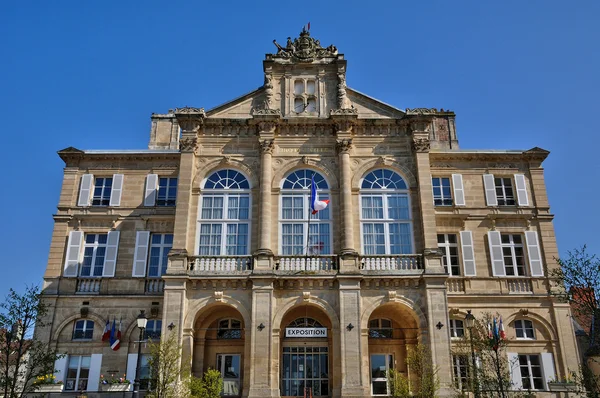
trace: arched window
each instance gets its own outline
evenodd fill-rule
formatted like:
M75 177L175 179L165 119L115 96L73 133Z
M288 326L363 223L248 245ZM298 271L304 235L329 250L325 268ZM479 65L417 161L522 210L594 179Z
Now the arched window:
M241 339L242 335L241 330L241 321L234 319L221 319L218 324L218 328L217 339Z
M535 339L535 332L533 323L531 320L519 319L514 321L514 326L516 334L517 339Z
M202 256L241 255L247 255L249 251L250 209L250 186L248 180L236 170L226 169L215 172L208 177L202 189L202 197L200 202L198 244L198 254Z
M302 317L296 319L290 323L287 327L294 328L323 328L322 324L316 320L312 318L306 317Z
M73 332L72 340L93 340L94 321L90 320L84 320L79 320L75 322Z
M331 254L331 227L330 206L312 215L310 203L311 191L311 180L314 176L315 183L319 200L326 200L330 197L328 184L322 175L312 170L297 170L287 175L282 182L281 190L280 217L280 254L285 255L303 255L307 254L316 255Z
M369 338L393 338L393 331L392 324L391 320L387 319L374 319L369 321Z
M378 169L370 172L363 178L360 195L361 199L361 224L362 246L363 253L367 255L383 255L406 254L414 253L412 234L412 220L408 187L406 183L400 175L393 171L385 169Z
M159 340L160 340L161 334L162 324L162 320L152 320L152 319L147 321L147 324L145 329L144 330L144 339Z

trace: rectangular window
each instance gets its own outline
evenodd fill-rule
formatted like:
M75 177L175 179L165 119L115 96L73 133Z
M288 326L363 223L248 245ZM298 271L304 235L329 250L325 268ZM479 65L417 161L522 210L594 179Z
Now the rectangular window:
M459 261L458 248L457 235L453 234L437 234L438 243L438 247L442 250L443 254L443 265L445 269L446 273L452 276L460 276L460 266Z
M371 354L371 379L372 395L389 395L389 389L387 375L389 370L394 368L393 363L393 355L389 354Z
M104 266L107 247L107 234L85 234L84 252L84 256L82 264L80 276L90 276L99 277L103 275Z
M408 196L403 194L386 194L384 195L361 195L361 219L363 242L363 250L365 255L383 255L410 254L413 252L412 243L412 232L410 214L410 209Z
M313 215L309 213L309 196L302 194L298 195L290 194L284 194L281 198L281 255L325 255L331 253L331 236L330 211L329 206ZM326 200L330 198L326 193L319 193L319 200ZM307 220L310 215L310 222Z
M249 248L249 221L250 199L248 194L225 194L221 195L207 195L202 198L200 227L199 248L199 255L208 256L214 256L227 255L231 256L242 255L247 255Z
M297 114L306 113L313 113L317 111L317 105L315 92L316 88L316 82L313 80L298 79L294 81L294 107L293 111Z
M453 206L453 201L451 191L450 178L444 177L433 177L432 180L434 203L435 206Z
M152 234L149 256L148 277L160 277L166 273L168 262L168 254L172 247L173 241L173 234Z
M494 180L497 202L499 206L513 206L516 204L515 199L512 182L512 178L503 178L495 177Z
M92 200L92 206L109 206L112 188L113 181L113 177L99 177L95 179Z
M523 390L544 390L544 382L540 355L535 354L533 355L523 355L519 354L518 356Z
M75 322L72 339L75 340L92 340L93 336L94 326L94 322L90 320L79 320Z
M532 321L528 320L515 320L514 325L517 339L535 339L534 329Z
M177 187L178 179L173 177L167 178L162 178L162 176L159 180L158 192L156 202L156 206L175 206L176 202L177 192Z
M463 338L464 336L464 324L462 320L454 319L450 319L450 326L451 338Z
M161 335L162 321L160 320L149 320L148 319L146 328L144 330L144 340L150 339L153 340L160 340Z
M525 276L525 264L524 249L521 235L515 234L501 234L501 244L506 276Z
M222 396L240 396L241 356L238 354L217 354L217 370L220 371L223 378L223 383Z
M91 361L91 356L73 356L69 357L64 389L66 391L86 391L87 389L90 365Z
M457 389L461 391L466 391L470 390L469 375L469 357L466 355L453 355L452 358L453 372L454 382Z
M140 390L148 390L151 384L151 371L150 362L151 355L147 354L142 354L140 362L140 377L139 375L140 383Z

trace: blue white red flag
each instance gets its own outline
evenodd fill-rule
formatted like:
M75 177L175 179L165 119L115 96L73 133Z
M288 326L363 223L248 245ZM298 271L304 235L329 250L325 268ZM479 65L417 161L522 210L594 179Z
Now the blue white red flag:
M110 323L108 319L106 322L106 323L101 340L105 342L110 340Z
M120 347L121 331L121 322L120 322L118 331L117 329L116 331L116 319L114 319L113 322L110 335L110 344L111 348L113 351L117 351Z
M325 209L328 205L330 201L331 200L326 200L320 201L318 197L317 189L316 188L316 184L314 180L314 173L311 179L311 205L312 213L313 215L317 213L317 212Z
M501 339L505 339L506 338L506 334L504 328L502 317L500 317L499 324L499 335Z

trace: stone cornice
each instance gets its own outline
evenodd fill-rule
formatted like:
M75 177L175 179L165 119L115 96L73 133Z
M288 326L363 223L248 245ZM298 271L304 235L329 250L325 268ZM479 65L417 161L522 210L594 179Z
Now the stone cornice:
M471 151L442 151L431 150L430 155L430 162L443 161L493 161L498 162L507 161L511 162L528 161L536 161L541 162L546 159L549 153L550 152L537 147L529 150L519 151L508 151L504 152L500 151L496 152L492 151L479 151L475 150Z
M158 151L154 152L149 150L137 152L133 151L116 151L112 152L108 151L96 152L88 152L72 147L56 152L65 163L67 167L74 167L83 161L119 161L145 161L168 160L178 160L180 153L173 151L172 152Z

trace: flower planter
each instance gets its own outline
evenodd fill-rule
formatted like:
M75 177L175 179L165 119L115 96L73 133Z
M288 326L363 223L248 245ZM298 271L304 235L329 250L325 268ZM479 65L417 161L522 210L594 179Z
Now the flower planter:
M101 391L108 392L122 392L129 391L130 385L129 383L117 383L115 384L100 384L101 390Z
M551 382L549 382L548 385L549 390L553 392L573 392L577 390L577 385L573 383Z
M59 393L63 391L64 384L41 384L36 391L36 392L43 393Z

